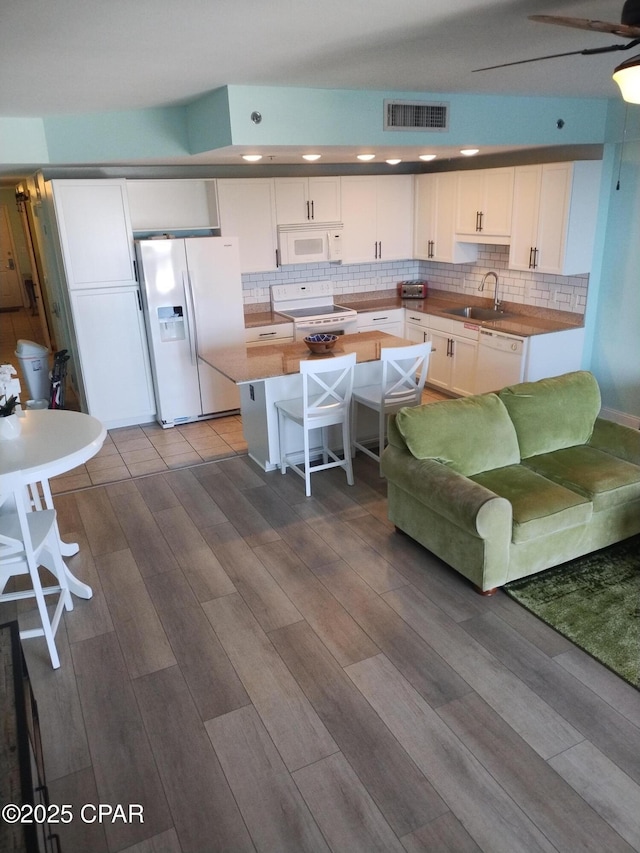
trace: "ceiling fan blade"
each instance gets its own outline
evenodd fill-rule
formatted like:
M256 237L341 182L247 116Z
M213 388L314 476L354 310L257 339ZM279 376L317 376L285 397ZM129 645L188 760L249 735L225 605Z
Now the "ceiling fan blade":
M608 33L622 37L632 39L640 38L640 26L619 23L617 24L595 20L558 16L535 15L529 16L529 20L597 32Z
M640 40L635 41L622 45L612 45L604 47L579 50L548 55L509 62L477 69L473 69L472 73L497 69L512 66L568 56L579 55L589 55L612 52L622 50L626 50L638 44Z

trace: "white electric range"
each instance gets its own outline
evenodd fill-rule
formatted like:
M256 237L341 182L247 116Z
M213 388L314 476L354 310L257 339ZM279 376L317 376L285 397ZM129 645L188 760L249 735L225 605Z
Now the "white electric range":
M309 335L317 333L330 333L339 335L355 333L357 329L357 312L353 309L333 303L333 284L330 280L276 285L271 286L271 300L272 310L292 320L294 324L294 339L298 341Z

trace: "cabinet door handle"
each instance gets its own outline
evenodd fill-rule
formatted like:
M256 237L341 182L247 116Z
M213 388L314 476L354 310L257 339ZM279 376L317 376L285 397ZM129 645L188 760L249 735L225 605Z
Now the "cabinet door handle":
M529 269L533 269L533 263L534 247L530 247L529 263L528 264Z
M271 331L269 332L263 333L259 333L259 338L276 335L276 333L275 331Z
M280 261L279 255L279 251L277 248L275 251L276 268L278 268L281 266Z
M382 257L382 244L380 240L378 243L379 250L378 253L378 258L381 259Z
M311 217L312 221L315 217L314 210L314 202L312 199L311 204Z
M136 281L139 281L138 274L137 266L137 262L134 258L133 263L133 265L134 277Z
M139 309L141 312L142 310L142 305L140 289L136 292Z
M538 265L538 260L537 262L538 254L538 250L536 246L534 249L534 261L533 268L536 269Z
M478 210L477 214L476 225L476 231L481 232L482 232L483 228L483 224L482 222L483 216L483 212Z
M310 216L310 206L309 201L306 202L307 210L307 217L308 221L311 217Z
M455 343L454 339L451 339L450 343L451 343L450 355L453 359L454 355L454 347Z

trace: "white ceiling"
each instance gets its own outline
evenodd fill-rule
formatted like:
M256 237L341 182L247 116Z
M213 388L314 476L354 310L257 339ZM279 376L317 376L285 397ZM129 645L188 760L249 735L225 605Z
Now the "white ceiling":
M527 20L529 14L558 14L619 22L623 0L584 0L578 3L547 0L352 0L184 0L3 0L0 18L0 116L40 116L133 109L185 103L223 85L295 86L421 92L456 92L598 97L620 97L610 73L628 53L615 53L586 57L576 56L474 74L475 68L534 56L625 42L614 36L545 25ZM205 162L225 162L221 153Z

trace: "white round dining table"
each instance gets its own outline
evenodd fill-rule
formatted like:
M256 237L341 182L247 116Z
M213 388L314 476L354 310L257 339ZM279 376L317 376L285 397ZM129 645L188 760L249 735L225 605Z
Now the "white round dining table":
M0 441L0 474L20 473L26 487L30 487L33 509L37 511L39 498L36 486L40 484L45 505L49 509L54 508L49 482L50 478L69 471L90 459L101 449L107 434L106 429L100 421L89 415L74 411L48 410L25 410L20 415L21 430L17 437ZM76 578L67 567L67 573L70 591L81 598L92 598L92 589ZM60 541L60 549L63 556L71 556L79 551L78 543L67 543Z

